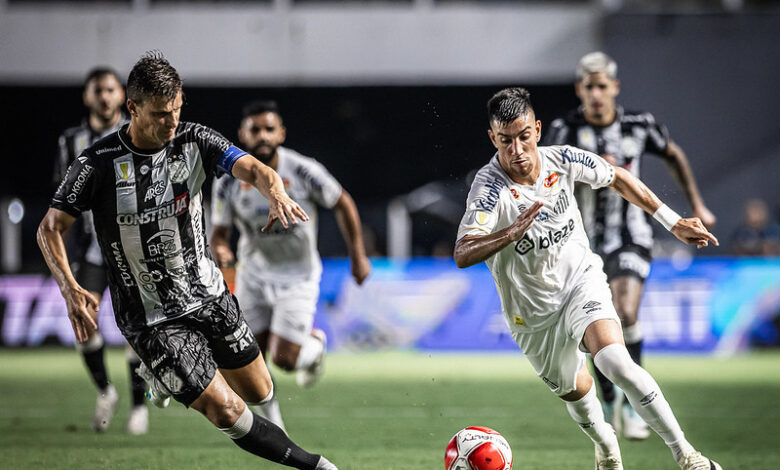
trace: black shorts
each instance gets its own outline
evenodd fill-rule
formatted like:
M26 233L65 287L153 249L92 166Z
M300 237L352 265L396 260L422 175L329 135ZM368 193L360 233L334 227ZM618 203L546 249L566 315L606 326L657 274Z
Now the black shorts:
M197 399L211 382L217 368L235 369L248 365L258 357L260 349L233 296L226 291L223 296L200 310L184 317L152 326L127 337L128 341L143 361L152 371L156 378L163 383L174 398L188 407Z
M606 255L602 255L604 262L604 268L608 281L612 281L615 278L625 276L632 276L644 281L649 274L652 258L650 252L647 248L636 245L626 245Z
M108 286L107 275L107 271L104 265L98 265L84 261L81 261L77 263L73 263L71 267L75 278L79 285L91 292L96 292L102 296Z

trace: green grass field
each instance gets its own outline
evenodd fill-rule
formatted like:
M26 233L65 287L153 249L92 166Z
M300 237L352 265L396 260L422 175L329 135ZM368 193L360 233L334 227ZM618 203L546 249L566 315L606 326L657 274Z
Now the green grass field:
M470 425L487 425L502 432L514 450L514 469L593 469L593 446L566 414L564 406L533 373L529 364L518 354L479 355L397 353L331 354L323 381L311 390L297 389L292 376L276 373L278 394L290 434L303 448L326 455L343 470L397 470L442 469L445 444L458 429ZM175 404L165 410L151 408L151 431L145 436L128 436L124 431L128 405L126 369L121 349L109 352L109 371L122 397L119 410L108 432L97 436L88 427L94 404L94 391L74 350L73 349L0 350L0 469L134 470L139 469L263 469L284 468L242 452L196 412ZM774 470L780 468L780 353L764 353L723 360L710 358L650 356L645 364L661 385L691 442L728 469ZM621 441L625 469L646 470L677 468L662 441L655 435L643 443Z

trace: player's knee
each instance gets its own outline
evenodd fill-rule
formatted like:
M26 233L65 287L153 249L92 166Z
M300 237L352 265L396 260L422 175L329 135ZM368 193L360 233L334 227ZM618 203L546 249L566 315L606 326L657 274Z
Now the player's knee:
M274 392L273 383L269 378L268 385L264 390L268 390L265 393L261 390L257 390L250 394L246 399L247 404L252 405L262 405L270 402L273 398Z
M230 428L238 419L244 410L245 406L242 400L236 395L234 395L226 401L222 403L214 403L207 414L210 421L216 426L220 428Z
M638 366L634 363L625 347L621 344L611 344L601 349L593 358L596 365L608 379L620 387L624 387L626 381L630 380L634 368Z

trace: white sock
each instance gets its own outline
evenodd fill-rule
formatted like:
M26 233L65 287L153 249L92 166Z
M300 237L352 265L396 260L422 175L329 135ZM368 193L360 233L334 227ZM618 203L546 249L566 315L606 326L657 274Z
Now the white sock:
M617 437L613 429L605 421L603 411L595 390L595 386L591 386L590 390L581 399L571 402L566 401L566 407L571 417L577 422L584 433L590 437L594 444L600 447L602 453L607 454L620 455Z
M621 388L634 409L643 419L664 441L672 452L676 460L694 449L687 441L668 403L662 393L659 386L648 372L633 362L626 348L619 344L611 344L600 350L593 358L595 364L613 383Z
M231 427L227 428L218 428L233 440L239 439L247 435L250 431L252 427L254 419L253 415L248 406L245 406L245 410Z
M313 336L307 336L303 342L296 361L295 370L306 369L313 363L323 350L324 345L321 341Z
M286 433L287 433L281 414L278 402L275 396L273 382L270 393L260 402L256 403L248 403L256 412L279 427Z

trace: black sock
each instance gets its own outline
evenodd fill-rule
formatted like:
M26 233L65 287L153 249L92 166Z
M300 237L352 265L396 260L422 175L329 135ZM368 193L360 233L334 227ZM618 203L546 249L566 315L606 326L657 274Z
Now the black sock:
M233 440L239 447L251 453L274 462L302 470L315 470L320 458L320 455L310 454L299 447L293 442L289 438L280 428L269 421L253 413L253 421L251 429L245 436Z
M144 379L139 376L136 370L141 364L140 359L132 359L128 361L130 383L131 387L132 405L135 406L143 405L145 400L146 386Z
M615 399L615 392L613 383L597 368L594 362L593 367L599 386L601 390L601 397L602 401L607 402L613 402Z
M641 366L641 362L642 340L634 343L626 343L626 347L631 357L636 364Z
M82 355L88 370L96 386L103 392L109 384L105 365L104 356L105 346L101 345L98 349L87 352L82 351Z

